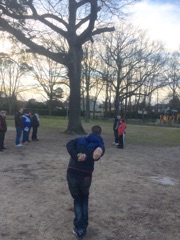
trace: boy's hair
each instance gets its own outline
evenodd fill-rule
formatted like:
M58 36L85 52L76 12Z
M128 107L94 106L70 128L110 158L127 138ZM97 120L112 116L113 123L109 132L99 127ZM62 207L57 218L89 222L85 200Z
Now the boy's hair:
M25 110L24 113L25 114L29 114L31 112L29 110Z
M91 128L91 132L94 134L101 135L102 130L100 126L96 125Z

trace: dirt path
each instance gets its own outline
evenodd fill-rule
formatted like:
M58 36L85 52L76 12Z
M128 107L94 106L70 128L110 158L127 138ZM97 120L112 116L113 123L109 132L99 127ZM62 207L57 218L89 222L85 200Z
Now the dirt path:
M89 228L87 237L84 239L99 240L180 240L180 147L171 148L144 147L127 144L125 150L117 149L111 144L113 139L105 135L106 153L102 160L96 163L90 195L89 212ZM52 133L39 131L40 142L32 142L17 150L14 146L15 131L12 129L7 132L6 141L8 149L0 154L0 161L1 165L0 176L0 240L71 240L75 239L72 233L72 222L73 218L72 201L67 187L66 176L66 169L69 157L65 148L65 143L73 137L57 132Z

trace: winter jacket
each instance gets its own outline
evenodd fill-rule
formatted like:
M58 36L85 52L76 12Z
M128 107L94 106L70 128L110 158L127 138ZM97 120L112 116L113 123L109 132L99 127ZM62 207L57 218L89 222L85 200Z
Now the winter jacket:
M91 176L94 169L94 163L93 154L94 150L98 147L101 147L103 151L102 155L104 154L105 150L103 139L99 135L95 134L89 134L88 136L82 137L77 138L68 142L66 146L67 150L70 155L70 158L67 172L77 176ZM85 153L86 155L86 160L81 162L78 162L78 156L77 158L78 153Z
M39 127L39 120L36 114L33 114L31 118L31 126L34 127Z
M124 121L123 120L118 128L118 136L119 136L125 133L126 127L126 122Z
M15 115L15 127L23 127L23 123L22 114L18 111Z
M116 117L115 117L113 125L113 130L116 131L117 131L120 123L120 120Z
M7 130L6 118L1 115L0 116L0 132L6 132Z
M22 116L23 124L23 128L27 128L25 127L30 128L31 126L31 121L29 116L24 115Z

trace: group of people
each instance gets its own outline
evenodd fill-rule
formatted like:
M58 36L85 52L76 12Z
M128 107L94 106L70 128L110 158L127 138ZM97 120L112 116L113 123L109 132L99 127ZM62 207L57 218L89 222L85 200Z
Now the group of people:
M78 239L83 239L87 232L88 225L89 223L88 214L89 191L92 181L92 174L94 170L94 163L100 159L104 155L105 151L104 141L101 136L102 130L99 125L96 125L91 128L91 133L85 136L76 138L71 140L66 144L66 148L70 156L69 163L67 169L67 179L68 187L74 203L74 211L73 232ZM34 141L37 141L37 130L39 126L39 118L36 113L32 113L28 111L24 111L24 115L21 107L15 115L16 139L16 147L24 146L20 143L24 143L29 141L29 135L31 127L32 129L32 135L31 139ZM113 128L114 132L115 140L117 147L123 148L124 144L123 141L123 134L125 134L126 124L124 120L118 115L115 119ZM5 134L7 130L6 119L6 112L1 110L0 115L0 150L5 148L3 143ZM22 141L20 140L22 135Z
M20 108L15 115L15 119L16 135L15 146L18 147L22 147L24 143L30 142L30 136L29 138L31 127L32 129L31 141L39 141L39 139L37 137L37 133L39 125L39 116L37 113L28 111L29 110L25 110L23 115L23 108ZM21 139L22 136L22 141Z
M22 147L24 143L30 142L30 130L32 129L31 141L39 141L39 139L37 137L38 128L40 124L39 123L39 117L38 113L32 112L25 110L23 114L23 108L19 108L19 109L15 115L15 123L16 133L15 146L18 147ZM2 110L0 112L0 152L3 152L6 148L4 145L5 135L7 131L6 115L6 111Z
M83 239L87 232L88 224L88 213L89 191L92 181L92 174L94 170L94 163L100 159L104 155L105 151L104 141L101 136L102 130L100 126L96 125L91 128L91 132L88 136L78 137L69 141L66 145L67 150L70 156L70 158L67 170L67 180L70 193L74 201L74 213L75 215L73 223L73 232L78 239ZM32 128L32 140L37 141L37 129L39 126L39 119L37 114L25 111L23 115L23 110L21 107L15 115L16 137L16 147L24 146L21 143L21 134L22 136L22 142L24 143L29 140L29 136L30 128ZM0 111L0 151L6 148L4 146L4 140L6 130L7 132L6 117L6 111Z
M117 115L116 117L115 115L113 127L115 141L112 143L114 144L119 148L123 149L124 147L124 141L126 133L126 123L124 119L119 115Z
M69 164L67 170L67 179L69 190L74 202L74 217L73 226L74 224L73 233L76 235L77 239L83 239L87 232L88 224L88 207L89 191L92 181L92 175L94 168L94 163L100 159L105 153L105 148L103 140L101 134L102 130L100 126L96 125L91 128L91 133L88 135L83 137L79 137L69 141L66 145L67 150L70 156ZM114 144L119 148L124 149L124 140L126 132L126 123L124 119L118 114L114 119L113 130L115 139Z

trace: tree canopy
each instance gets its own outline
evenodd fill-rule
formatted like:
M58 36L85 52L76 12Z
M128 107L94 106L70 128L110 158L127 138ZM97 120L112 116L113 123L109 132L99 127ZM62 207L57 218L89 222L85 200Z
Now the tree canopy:
M82 45L88 41L93 41L93 37L102 33L114 31L112 23L115 18L122 17L122 12L125 6L138 2L138 0L60 0L0 0L0 30L5 31L9 33L26 46L25 50L28 51L43 55L58 63L62 64L67 67L70 84L69 113L69 120L67 132L83 133L80 115L81 111L80 106L81 70L81 64L83 56L83 52Z

